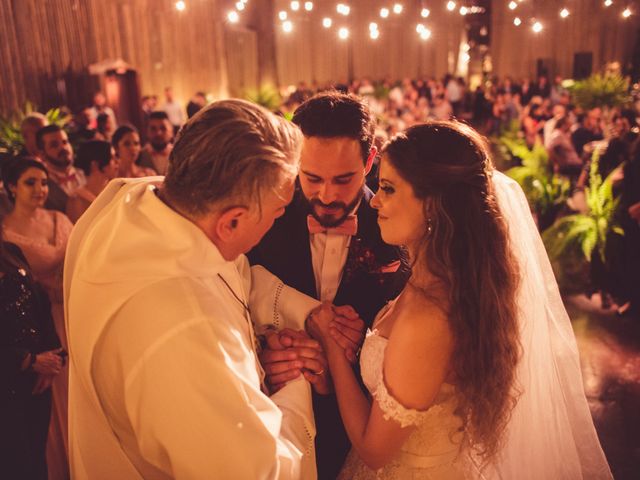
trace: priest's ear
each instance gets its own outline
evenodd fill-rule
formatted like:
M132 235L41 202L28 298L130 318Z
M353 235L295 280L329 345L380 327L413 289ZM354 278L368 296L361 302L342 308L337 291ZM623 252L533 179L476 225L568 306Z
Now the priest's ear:
M373 146L372 146L365 164L365 176L368 175L372 168L374 160L378 153L377 147Z
M216 236L225 242L232 241L236 239L243 222L246 222L249 212L246 207L239 206L235 207L232 207L224 211L219 217L216 223L215 228Z

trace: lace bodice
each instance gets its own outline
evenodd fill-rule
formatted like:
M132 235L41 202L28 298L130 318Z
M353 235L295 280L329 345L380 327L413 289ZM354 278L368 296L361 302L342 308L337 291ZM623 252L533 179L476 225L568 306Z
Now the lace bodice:
M467 469L460 453L461 429L462 421L454 413L457 405L456 388L450 384L443 384L432 405L427 411L420 411L407 408L392 396L386 387L383 377L383 361L388 340L374 331L368 331L361 351L360 362L362 377L365 385L384 413L385 419L392 419L404 427L411 426L416 427L402 447L399 455L390 463L378 471L373 471L366 467L353 450L349 455L339 478L344 480L349 479L404 479L408 478L457 480L467 478L464 473Z

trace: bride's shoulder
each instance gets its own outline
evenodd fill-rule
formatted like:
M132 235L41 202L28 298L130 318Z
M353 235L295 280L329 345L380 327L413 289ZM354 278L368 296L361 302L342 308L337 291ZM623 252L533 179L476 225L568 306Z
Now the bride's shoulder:
M385 352L384 365L384 377L390 391L403 405L417 409L424 409L430 406L449 373L451 356L454 344L454 338L444 310L433 301L413 299L397 306L396 317Z

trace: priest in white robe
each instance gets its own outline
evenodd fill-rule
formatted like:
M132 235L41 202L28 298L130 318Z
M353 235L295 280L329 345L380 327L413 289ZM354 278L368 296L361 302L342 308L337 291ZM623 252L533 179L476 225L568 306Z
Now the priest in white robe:
M273 323L273 317L284 318L287 324L300 325L318 302L286 287L263 269L251 271L244 253L257 243L291 199L298 165L301 135L295 126L246 101L219 101L200 112L182 129L174 148L167 177L113 181L79 220L69 241L65 267L64 292L70 360L69 418L71 471L74 479L315 479L314 427L309 384L302 376L269 397L264 382L264 373L258 361L254 323Z

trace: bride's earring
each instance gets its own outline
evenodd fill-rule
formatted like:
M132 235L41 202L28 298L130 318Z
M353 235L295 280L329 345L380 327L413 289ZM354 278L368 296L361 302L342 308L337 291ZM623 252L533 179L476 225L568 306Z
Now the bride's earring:
M427 232L427 236L431 236L433 232L433 227L432 220L433 219L429 218L427 220L427 226L426 230Z

